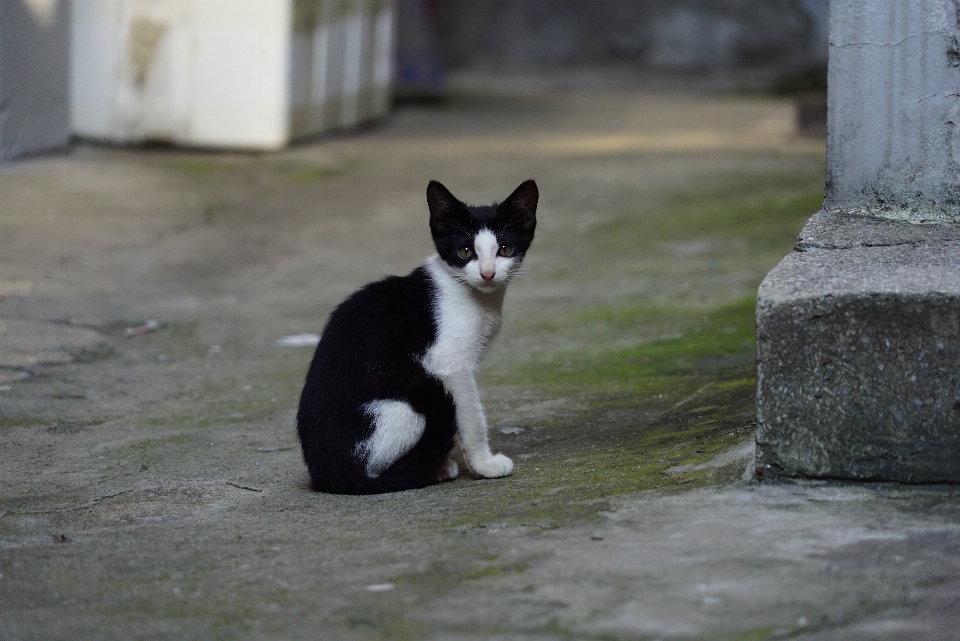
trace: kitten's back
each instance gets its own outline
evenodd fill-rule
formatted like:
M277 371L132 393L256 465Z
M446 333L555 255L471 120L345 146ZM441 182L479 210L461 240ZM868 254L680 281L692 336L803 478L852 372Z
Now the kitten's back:
M427 374L419 360L436 338L435 297L434 284L423 266L404 277L394 276L369 284L349 297L331 314L310 366L301 398L297 421L304 457L315 489L339 493L376 493L421 487L434 483L454 444L455 422L454 404L440 382ZM395 407L382 402L406 403L415 415L423 417L422 434L412 447L377 477L370 477L371 448L384 440L375 438L378 416L385 420L405 413L376 413L376 408ZM394 441L380 447L399 447ZM388 428L405 429L404 425L384 427Z

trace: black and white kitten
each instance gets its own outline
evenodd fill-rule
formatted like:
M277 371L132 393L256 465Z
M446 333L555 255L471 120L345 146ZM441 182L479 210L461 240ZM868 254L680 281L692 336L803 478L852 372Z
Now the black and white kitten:
M506 456L490 452L487 425L475 376L489 343L499 331L506 284L517 271L534 237L538 196L537 184L530 179L519 186L503 203L472 208L459 201L440 183L432 180L427 189L431 233L438 252L406 276L390 276L361 288L338 306L330 316L310 366L300 401L297 423L303 454L315 490L359 495L416 488L457 477L458 468L451 455L457 441L473 474L494 479L512 474L514 463Z

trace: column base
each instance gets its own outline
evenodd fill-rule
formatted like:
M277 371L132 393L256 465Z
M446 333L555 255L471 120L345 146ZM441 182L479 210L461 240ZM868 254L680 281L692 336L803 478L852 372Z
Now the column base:
M759 479L790 477L912 482L960 482L960 225L920 225L841 213L819 212L806 223L794 251L766 276L759 289L757 310L758 410L756 475Z

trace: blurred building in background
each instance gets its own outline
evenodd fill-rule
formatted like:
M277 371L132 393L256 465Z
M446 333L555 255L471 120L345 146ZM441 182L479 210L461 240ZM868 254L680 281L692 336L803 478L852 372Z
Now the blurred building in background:
M396 0L398 19L398 34L396 58L396 79L395 90L397 98L442 98L447 87L447 75L441 56L439 45L439 31L437 19L437 0Z
M186 145L232 148L277 149L294 139L336 128L351 126L385 114L389 109L392 72L394 14L392 0L72 0L72 121L75 134L113 142L166 141Z
M690 72L759 69L781 72L792 72L826 66L828 0L437 0L437 21L443 58L452 69L463 69L532 72L581 66L598 66L627 63L639 69Z
M0 17L0 160L65 146L71 134L120 143L159 141L208 147L276 149L294 139L363 122L387 114L394 95L442 96L448 70L533 74L578 68L627 67L638 72L695 73L764 71L767 79L826 68L828 0L406 0L1 0Z

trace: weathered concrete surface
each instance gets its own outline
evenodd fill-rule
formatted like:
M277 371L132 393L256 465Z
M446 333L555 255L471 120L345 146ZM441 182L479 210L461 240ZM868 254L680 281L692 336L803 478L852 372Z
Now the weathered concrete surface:
M829 84L829 127L825 207L829 209L860 209L883 216L913 220L960 220L960 56L957 6L953 0L841 0L831 4Z
M266 157L77 147L71 154L10 164L0 169L0 373L0 564L0 636L4 639L763 639L939 639L958 626L960 496L953 487L848 486L839 484L751 485L740 482L754 434L753 293L764 274L788 251L803 222L822 200L823 147L791 137L792 105L750 97L663 96L595 91L547 94L460 96L444 107L407 107L385 126L355 138L327 140ZM474 203L502 197L528 176L541 185L540 225L524 274L508 293L503 333L490 351L481 380L495 447L514 458L518 472L506 480L457 482L389 496L345 497L311 493L296 445L293 414L310 350L273 347L281 335L320 330L325 314L350 291L381 274L408 271L430 251L423 189L433 177ZM127 339L124 330L157 319L159 330Z
M960 482L960 226L919 225L820 212L811 219L800 234L797 251L783 260L764 280L758 292L758 391L757 474L761 478L777 475L914 482Z
M758 292L758 475L766 479L778 475L911 482L960 481L960 197L960 139L958 135L960 57L957 46L960 29L956 3L948 0L839 0L831 4L826 185L824 211L814 216L802 231L795 250L766 277Z
M66 0L4 0L0 5L0 161L67 146L70 137L70 40L69 11Z
M801 252L818 249L852 249L878 247L918 247L924 245L934 247L946 245L960 240L960 225L928 224L918 224L850 213L820 211L811 217L804 226L797 239L796 250Z

